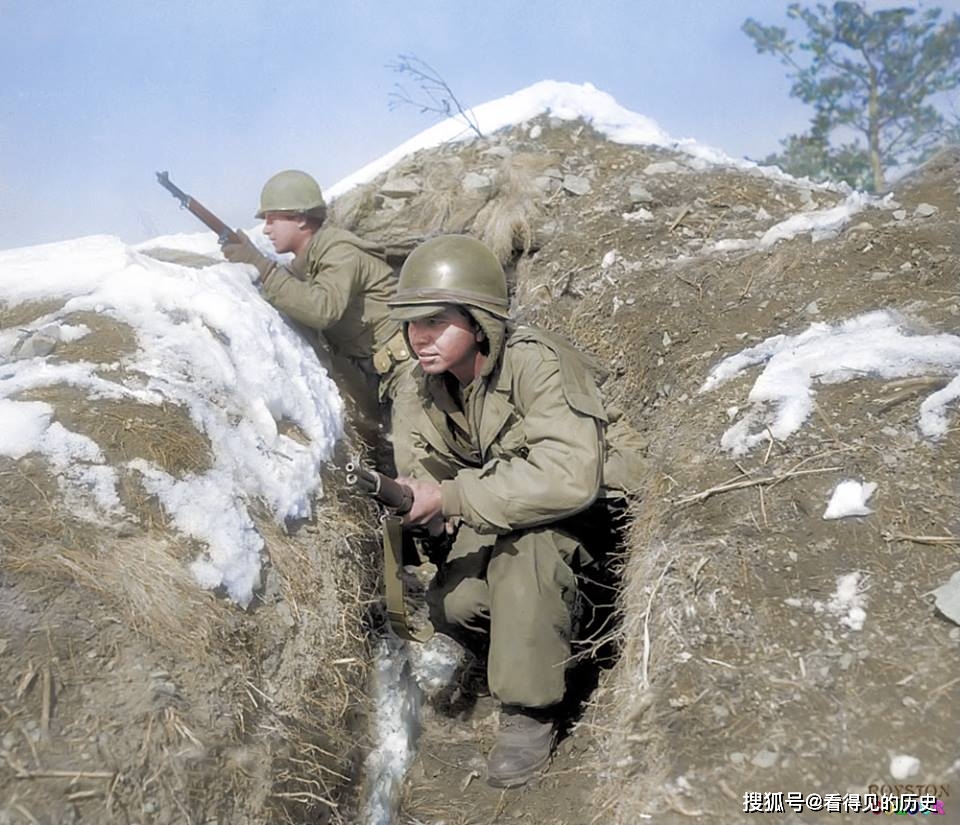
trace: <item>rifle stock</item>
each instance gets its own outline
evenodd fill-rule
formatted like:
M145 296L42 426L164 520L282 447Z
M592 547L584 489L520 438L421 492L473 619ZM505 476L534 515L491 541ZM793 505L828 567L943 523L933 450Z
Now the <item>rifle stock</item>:
M176 198L180 201L181 207L187 209L204 224L218 235L218 240L221 245L228 242L235 243L241 242L240 236L212 212L191 196L185 193L170 181L168 172L156 172L157 181Z

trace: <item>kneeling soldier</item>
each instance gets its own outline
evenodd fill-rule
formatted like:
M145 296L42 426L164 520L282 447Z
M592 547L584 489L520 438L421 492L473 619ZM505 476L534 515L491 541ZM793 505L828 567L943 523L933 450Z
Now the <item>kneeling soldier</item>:
M414 504L404 523L455 536L427 596L435 628L469 642L488 642L487 676L492 695L501 702L498 737L488 759L488 783L497 787L520 786L546 768L555 741L558 707L565 694L565 669L570 659L571 613L578 587L574 571L591 557L581 540L584 525L638 484L641 466L638 440L623 420L613 423L601 400L594 366L567 341L543 330L509 324L505 274L494 254L478 240L456 235L433 238L414 249L401 270L397 294L389 303L417 361L418 404L395 425L399 472L414 492Z

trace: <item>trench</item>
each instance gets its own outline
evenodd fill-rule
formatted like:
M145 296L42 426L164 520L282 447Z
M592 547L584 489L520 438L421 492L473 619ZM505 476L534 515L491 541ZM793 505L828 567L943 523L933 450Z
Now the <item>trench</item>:
M400 798L407 772L416 758L422 722L424 704L431 695L449 683L461 661L462 651L457 644L443 635L436 635L424 644L402 641L388 634L378 642L370 688L374 709L371 725L374 745L364 764L364 799L361 818L362 825L393 825L398 820Z

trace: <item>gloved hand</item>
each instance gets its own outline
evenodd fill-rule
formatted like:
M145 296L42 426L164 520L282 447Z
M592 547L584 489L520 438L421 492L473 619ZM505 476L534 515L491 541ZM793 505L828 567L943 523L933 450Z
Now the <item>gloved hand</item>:
M239 242L226 241L221 247L224 257L229 261L235 263L245 263L250 264L256 268L261 279L265 279L276 265L274 261L261 253L245 233L241 230L236 233L240 238Z

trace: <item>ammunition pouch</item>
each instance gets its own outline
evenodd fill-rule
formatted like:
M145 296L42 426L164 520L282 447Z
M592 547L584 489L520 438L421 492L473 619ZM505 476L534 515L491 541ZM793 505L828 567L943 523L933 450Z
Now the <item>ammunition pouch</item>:
M397 331L382 347L375 352L372 359L374 369L378 375L386 375L397 364L413 358L408 348L402 331Z

